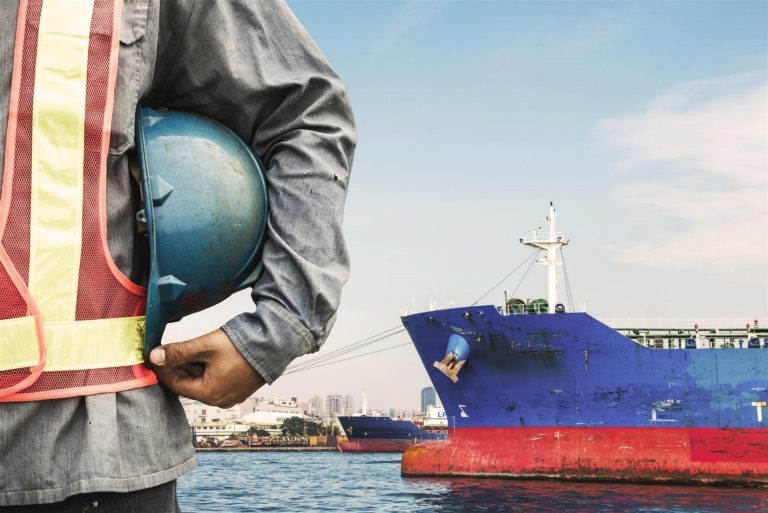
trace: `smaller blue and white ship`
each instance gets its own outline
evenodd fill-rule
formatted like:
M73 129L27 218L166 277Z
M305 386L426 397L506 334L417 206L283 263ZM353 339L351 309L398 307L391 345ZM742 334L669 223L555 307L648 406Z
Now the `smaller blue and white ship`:
M370 416L366 415L352 416L339 416L338 419L347 437L347 441L339 441L337 445L341 452L403 452L408 448L416 444L447 440L447 420L444 408L430 406L427 416L419 426L413 420L403 419L393 419L387 416Z

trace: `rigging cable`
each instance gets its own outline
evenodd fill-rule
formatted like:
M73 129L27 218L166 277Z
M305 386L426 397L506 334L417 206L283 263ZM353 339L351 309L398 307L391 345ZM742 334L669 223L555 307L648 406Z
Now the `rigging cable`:
M409 342L349 357L338 359L340 357L363 348L370 345L380 342L405 331L404 327L397 325L374 335L364 338L359 341L326 354L306 361L289 366L283 374L285 375L321 367L401 347L412 344ZM537 248L517 266L489 290L474 302L471 306L474 306L494 290L505 281L521 267L530 260L528 268L513 292L513 296L522 284L536 259L535 257L541 252Z
M401 347L412 345L410 341L405 343L393 346L357 355L348 357L343 359L320 363L300 369L294 370L289 370L282 375L285 375L303 371L321 367L361 357L366 356L377 353L382 352Z
M494 290L505 281L513 274L532 257L538 254L540 250L536 249L532 254L527 257L516 267L490 289L474 302L469 306L474 306Z
M569 303L570 311L575 311L575 305L573 301L570 284L563 252L562 247L559 248L561 260L563 263L563 269L564 279L566 286L566 290L568 298Z
M316 360L327 359L332 357L339 356L345 353L361 348L389 337L404 330L403 326L397 325L388 329L360 340L360 341L351 344L317 357ZM302 362L304 363L295 364L298 366L302 366L309 362Z
M517 286L516 287L513 291L511 295L513 297L514 297L518 289L519 289L536 260L536 258L533 258ZM541 250L536 250L536 251L533 256L535 256L539 254Z
M377 343L390 337L405 331L405 328L400 325L398 325L360 340L356 342L307 361L297 363L288 367L286 371L296 371L314 364L339 357L351 352L356 351L372 344Z

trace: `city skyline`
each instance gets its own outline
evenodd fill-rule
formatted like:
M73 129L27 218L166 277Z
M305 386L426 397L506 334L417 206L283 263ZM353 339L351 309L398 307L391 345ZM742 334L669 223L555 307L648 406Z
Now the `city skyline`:
M601 320L675 317L687 325L713 318L729 318L737 328L756 316L768 323L768 258L766 77L768 8L764 2L619 2L314 2L294 0L288 3L347 84L360 133L345 214L345 229L352 267L334 330L320 353L302 358L308 361L399 325L401 309L427 310L431 301L471 304L530 254L517 241L530 229L542 225L550 200L560 213L558 228L572 239L564 254L575 305ZM431 385L421 361L403 332L347 356L398 346L388 351L283 376L259 395L328 395L340 390L368 391L371 408L384 409L394 402L418 409L420 389ZM194 337L253 307L246 291L212 309L169 327L165 342ZM534 266L523 284L516 273L482 301L501 305L505 289L523 298L545 297L544 270Z
M181 397L181 402L188 420L192 426L207 424L241 422L280 424L287 418L294 416L320 419L323 424L335 423L338 416L355 416L360 415L381 416L389 416L393 418L409 418L428 413L428 407L439 406L439 399L435 402L436 396L432 387L427 387L432 390L433 400L424 405L424 393L427 389L422 390L422 408L418 410L395 406L383 409L366 409L367 396L366 391L361 392L361 407L356 409L354 396L350 394L332 394L305 398L294 395L287 399L282 398L277 394L271 398L256 393L245 400L228 408L210 406L198 401Z

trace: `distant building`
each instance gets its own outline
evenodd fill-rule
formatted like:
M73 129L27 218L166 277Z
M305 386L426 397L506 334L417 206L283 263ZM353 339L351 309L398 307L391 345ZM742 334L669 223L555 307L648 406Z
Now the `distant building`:
M326 400L325 411L327 417L333 418L339 415L343 415L343 403L344 399L342 395L335 394L326 396Z
M406 410L402 409L390 408L389 411L389 416L393 419L413 419L418 417L423 416L423 413L415 410Z
M309 405L310 413L318 418L322 418L324 413L323 401L322 397L317 395L312 397L309 401Z
M365 390L363 390L361 396L361 414L363 415L367 415L368 411L368 398L367 394Z
M251 397L233 408L236 408L238 413L237 418L241 418L251 412L256 411L256 405L260 404L258 402L264 399L254 397Z
M186 398L182 398L181 403L188 421L191 426L212 423L223 423L234 421L241 417L239 405L226 409L206 405L197 401Z
M342 407L343 415L347 416L351 416L355 413L354 404L354 399L351 395L347 395L343 397Z
M257 410L244 416L241 420L241 422L258 429L265 430L271 434L280 434L283 423L289 418L294 417L304 418L304 414L298 414L294 412L260 411Z
M428 406L441 406L441 404L434 388L432 387L426 387L421 390L421 411L425 413L428 411Z
M313 416L310 405L308 402L297 402L297 407L300 412L304 415L307 416Z
M219 441L223 441L231 436L244 436L249 431L249 426L244 424L236 423L215 422L211 423L206 423L195 426L193 430L196 442L202 442L208 439L215 439Z
M447 417L445 411L442 406L437 406L429 405L427 409L426 415L423 421L423 427L432 427L443 428L448 426Z
M239 421L261 426L267 426L267 430L272 429L278 429L281 425L283 420L290 417L304 417L304 411L295 398L287 400L275 396L271 401L263 398L251 397L239 404L227 409L209 406L187 398L182 398L181 402L190 426L201 426L211 424L231 423Z

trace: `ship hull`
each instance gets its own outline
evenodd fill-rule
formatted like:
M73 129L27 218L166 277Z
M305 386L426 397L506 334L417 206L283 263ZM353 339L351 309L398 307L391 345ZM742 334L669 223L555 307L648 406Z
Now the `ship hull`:
M422 443L420 440L408 439L352 439L345 441L340 441L336 444L341 452L350 453L402 453L412 446ZM430 443L437 443L434 440Z
M768 486L768 431L761 429L663 428L615 428L573 427L497 428L458 428L451 431L448 441L414 446L404 452L401 469L404 476L474 476L520 478L548 478L581 480L719 484L746 486Z
M401 453L413 445L445 440L447 435L443 432L426 431L407 420L397 420L386 417L348 416L342 416L338 417L348 440L336 443L341 452L358 453L385 452L394 452Z
M415 446L405 452L402 465L403 475L440 475L532 477L593 480L660 481L761 485L768 483L768 416L762 416L768 400L768 349L653 349L638 344L584 313L502 316L491 306L434 311L402 319L446 410L449 427L448 441L439 444ZM433 364L444 359L448 343L455 334L466 338L470 353L453 382Z

